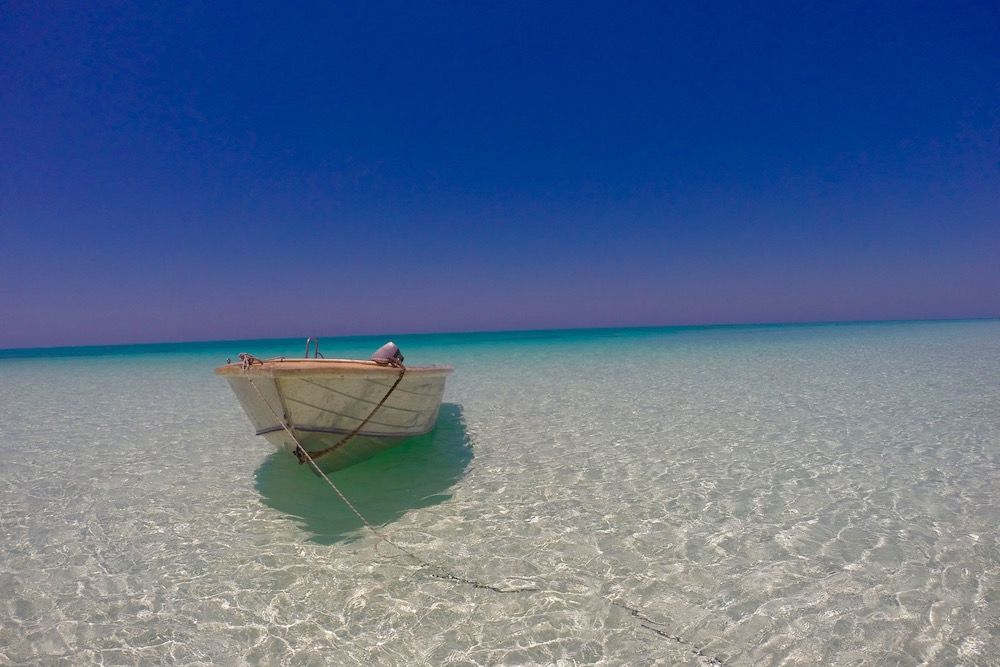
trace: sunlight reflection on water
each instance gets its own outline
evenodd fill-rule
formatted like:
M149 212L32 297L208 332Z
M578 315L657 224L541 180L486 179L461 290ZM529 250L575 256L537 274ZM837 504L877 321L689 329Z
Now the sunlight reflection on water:
M351 664L711 664L991 664L1000 661L1000 409L1000 321L839 326L764 327L434 336L398 340L412 363L454 363L438 429L333 477L359 508L399 543L467 578L499 584L530 582L539 592L505 595L441 580L376 543L317 477L255 436L234 399L210 368L243 349L206 346L88 357L0 359L0 530L0 662L305 662Z

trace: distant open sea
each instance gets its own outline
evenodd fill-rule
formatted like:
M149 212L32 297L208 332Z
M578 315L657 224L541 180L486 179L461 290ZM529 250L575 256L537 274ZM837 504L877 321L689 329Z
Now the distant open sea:
M439 566L423 568L365 530L321 479L256 436L226 384L211 371L237 353L302 356L304 339L0 351L0 664L591 665L1000 665L1000 320L979 321L554 331L397 336L408 364L454 364L437 430L331 476L341 489L391 539ZM385 338L323 338L326 357L367 357Z

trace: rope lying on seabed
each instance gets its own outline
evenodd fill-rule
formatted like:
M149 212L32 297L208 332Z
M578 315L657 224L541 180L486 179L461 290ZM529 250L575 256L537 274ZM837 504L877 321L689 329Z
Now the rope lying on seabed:
M670 634L649 624L662 625L644 615L637 609L625 604L608 600L611 605L622 609L628 612L632 616L640 620L641 627L648 630L665 639L668 639L685 646L689 648L692 654L699 658L703 659L710 665L721 665L725 664L719 658L712 656L706 654L703 649L697 646L677 635Z
M259 359L247 353L240 353L239 358L244 375L261 400L296 444L294 452L300 463L308 463L371 533L429 571L430 576L437 579L465 584L474 588L505 594L542 592L542 588L532 587L504 588L461 576L438 564L434 564L395 542L375 527L351 502L318 465L308 451L303 447L283 416L277 413L254 383L249 371L252 365L264 363ZM644 615L637 609L626 604L605 598L609 604L624 610L640 621L640 626L662 638L686 646L694 656L703 660L709 665L725 665L720 659L706 654L702 648L682 638L655 627L661 624ZM340 448L356 435L386 401L403 379L406 368L399 362L400 373L395 382L383 398L357 428L336 444L319 452L325 455Z

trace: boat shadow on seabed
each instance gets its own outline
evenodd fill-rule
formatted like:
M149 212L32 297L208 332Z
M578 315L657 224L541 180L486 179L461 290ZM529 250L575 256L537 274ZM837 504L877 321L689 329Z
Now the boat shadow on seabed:
M463 476L473 456L461 405L444 403L441 407L435 429L427 434L409 439L369 459L329 475L332 481L369 521L378 526L394 521L410 510L436 505L450 498L449 490ZM359 538L363 524L324 481L286 452L276 450L255 472L256 488L268 506L300 519L303 527L313 535L311 540L323 544L332 544L341 541L351 542Z

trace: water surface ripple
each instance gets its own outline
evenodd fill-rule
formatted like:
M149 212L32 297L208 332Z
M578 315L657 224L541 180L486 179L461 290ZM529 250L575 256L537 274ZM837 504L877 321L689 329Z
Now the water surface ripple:
M241 351L295 354L299 343L261 342L33 354L0 355L0 664L102 663L444 665L544 664L837 665L1000 665L1000 321L832 326L745 327L419 336L398 339L410 363L454 363L439 430L333 477L392 539L462 578L527 592L505 594L435 576L367 533L315 476L256 437L224 383L211 375L212 366ZM328 339L323 351L367 355L381 340Z

